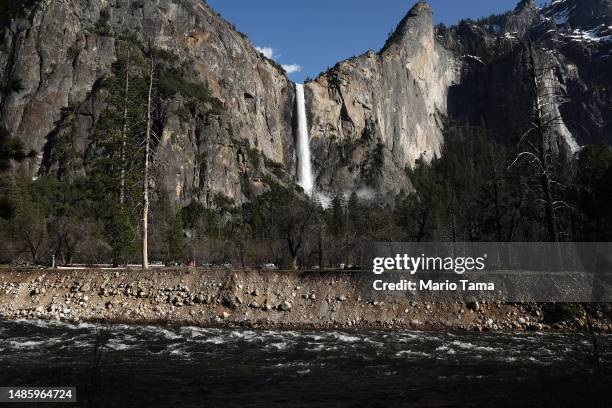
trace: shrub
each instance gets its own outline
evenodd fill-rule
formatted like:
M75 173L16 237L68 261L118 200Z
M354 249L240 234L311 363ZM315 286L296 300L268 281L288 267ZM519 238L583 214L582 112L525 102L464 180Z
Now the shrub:
M544 310L544 321L548 324L552 324L572 320L572 319L581 317L583 313L582 309L579 304L558 303L553 304L549 304L545 305Z
M223 108L221 101L211 95L209 90L207 84L195 83L187 80L183 71L176 68L163 69L159 76L159 91L164 98L168 98L176 94L180 94L194 100L201 102L211 104L213 112L221 112Z
M0 29L8 25L12 19L16 18L20 18L24 17L27 11L32 9L37 6L40 2L40 0L0 0Z

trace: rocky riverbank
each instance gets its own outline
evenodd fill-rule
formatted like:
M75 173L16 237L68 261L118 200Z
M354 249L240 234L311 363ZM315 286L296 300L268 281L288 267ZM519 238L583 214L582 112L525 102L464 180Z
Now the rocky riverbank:
M347 273L203 270L197 269L164 269L144 272L139 270L58 270L0 271L0 319L48 319L72 321L96 321L138 324L162 323L199 326L242 326L260 328L308 328L315 329L338 328L390 329L409 328L427 330L535 331L546 330L565 331L586 329L585 315L578 314L569 319L552 323L546 317L547 309L544 305L528 304L515 305L494 303L434 303L397 296L379 300L366 299L355 275ZM612 332L612 324L602 316L593 323L597 331Z

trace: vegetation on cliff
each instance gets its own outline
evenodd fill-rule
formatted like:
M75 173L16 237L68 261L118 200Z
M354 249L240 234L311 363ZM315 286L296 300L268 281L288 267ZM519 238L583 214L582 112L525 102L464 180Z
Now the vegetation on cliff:
M2 28L10 23L13 18L18 18L23 17L28 10L32 10L35 6L39 4L41 0L0 0L0 28Z

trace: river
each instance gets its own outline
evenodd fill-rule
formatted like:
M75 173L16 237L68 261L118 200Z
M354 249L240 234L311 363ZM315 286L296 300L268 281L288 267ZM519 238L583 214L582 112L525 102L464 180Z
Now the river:
M140 327L121 325L68 324L57 322L28 321L0 322L0 386L76 386L78 403L65 406L102 407L316 407L322 406L347 407L432 407L611 406L607 379L612 367L612 336L600 336L601 360L600 370L593 367L590 337L578 334L497 334L421 332L261 331L242 329L212 329L189 327Z

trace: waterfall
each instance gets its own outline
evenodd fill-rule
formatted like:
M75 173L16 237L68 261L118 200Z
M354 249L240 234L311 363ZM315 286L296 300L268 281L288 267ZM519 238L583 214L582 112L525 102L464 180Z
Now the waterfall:
M297 105L297 119L298 117L297 137L298 184L303 188L307 195L312 196L314 185L312 170L310 144L310 140L308 132L308 127L305 101L304 88L303 84L295 84Z

